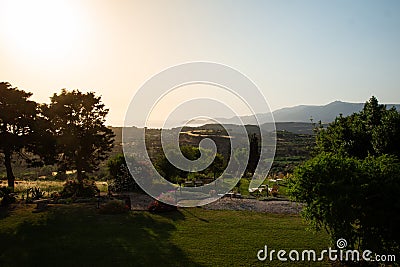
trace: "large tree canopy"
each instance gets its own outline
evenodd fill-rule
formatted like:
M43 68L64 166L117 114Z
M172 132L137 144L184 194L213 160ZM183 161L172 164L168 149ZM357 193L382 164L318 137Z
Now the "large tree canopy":
M317 129L317 151L320 152L324 151L327 152L342 153L349 156L354 156L360 158L364 158L369 155L393 154L400 157L400 113L393 107L387 110L385 105L380 105L375 97L371 97L369 101L365 103L363 110L348 117L339 116L326 128L321 127Z
M35 130L39 130L35 124L37 120L38 110L37 104L33 101L29 100L32 94L11 86L11 84L4 82L0 82L0 153L4 153L4 163L6 168L8 183L9 187L13 188L15 179L12 168L12 157L13 153L18 152L32 144Z
M316 155L296 169L290 181L290 193L295 200L306 203L306 207L303 214L317 229L324 228L329 232L333 242L339 238L345 238L348 242L349 247L372 250L377 253L400 252L400 237L398 229L400 222L400 201L397 195L400 191L400 165L399 161L400 149L400 114L393 108L388 110L384 105L380 105L374 96L365 105L362 111L347 117L340 116L326 128L317 128L317 138Z
M78 90L68 91L63 89L59 95L55 94L51 97L51 102L49 106L44 109L44 113L51 123L51 130L56 139L56 150L60 157L58 162L61 170L75 169L77 172L77 177L80 182L85 178L86 174L91 172L97 169L99 162L107 158L107 153L110 152L113 146L114 136L113 131L105 126L105 118L108 112L100 97L95 96L94 92L82 93Z
M398 250L400 237L398 229L400 222L400 200L397 195L400 190L400 164L396 157L385 155L377 157L368 157L363 160L338 154L323 152L296 169L294 173L294 178L291 182L290 192L297 200L307 204L303 213L308 220L318 229L326 229L333 241L342 238L346 239L350 248L368 249L378 253L386 253Z

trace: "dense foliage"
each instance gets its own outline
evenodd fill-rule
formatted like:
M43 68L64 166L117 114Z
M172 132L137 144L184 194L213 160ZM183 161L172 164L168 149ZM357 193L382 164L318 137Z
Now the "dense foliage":
M156 159L155 166L160 175L169 181L175 183L181 183L185 179L189 178L189 172L179 169L172 164L163 153ZM222 155L217 152L212 163L204 170L197 173L197 177L206 177L214 179L218 178L222 173L225 168L226 164ZM181 149L182 154L188 159L193 161L198 159L201 155L200 149L198 147L186 146L182 146ZM206 158L212 154L209 150L204 150L201 152L206 154ZM168 152L171 153L170 157L174 157L179 153L173 150Z
M291 187L291 194L295 196L296 200L307 203L304 213L305 217L318 229L325 228L331 236L333 241L344 237L348 242L349 246L372 250L376 252L384 250L385 253L397 249L400 236L397 228L400 223L399 209L400 201L396 194L400 191L400 164L396 158L392 156L368 157L362 160L331 153L323 152L296 169L294 175L295 179Z
M0 203L0 207L8 207L8 206L16 201L15 197L12 194L10 187L0 187L0 196L1 200Z
M110 152L113 146L113 139L114 135L111 129L105 126L105 116L109 113L102 102L100 97L96 97L92 92L86 93L82 93L76 90L72 91L63 90L59 95L55 94L51 97L51 103L45 110L45 115L51 123L51 130L56 139L56 148L57 154L61 156L59 162L60 169L64 171L74 169L77 171L77 176L79 183L83 180L87 174L97 169L100 162L107 158L107 153Z
M317 128L317 144L315 157L307 161L296 169L290 182L290 193L295 200L307 203L303 214L317 229L325 228L333 241L344 237L348 242L349 247L371 250L384 253L399 251L400 237L397 227L400 223L400 201L397 195L400 190L400 165L398 157L400 150L399 142L400 114L394 109L387 110L385 106L379 104L373 96L365 105L364 109L360 112L347 117L340 116L326 128Z
M108 112L100 98L93 93L82 93L78 90L70 91L62 90L59 95L53 94L50 105L42 104L29 100L32 94L11 86L8 82L0 82L0 155L6 169L9 189L13 191L15 179L12 166L14 153L18 155L18 160L26 162L26 166L36 167L45 164L51 164L58 163L59 171L76 170L78 182L82 183L87 174L97 169L101 161L106 159L113 146L113 131L105 126L105 117Z
M4 156L4 162L7 172L8 186L14 189L14 182L15 178L12 169L12 155L15 153L20 153L23 149L27 148L32 139L34 131L36 119L38 115L38 105L33 101L29 100L32 94L18 89L11 86L9 83L1 82L0 85L0 151Z
M115 192L124 192L138 190L138 186L136 184L134 179L129 171L124 155L119 154L109 160L107 164L109 174L111 178L111 181L109 185L109 190ZM131 157L130 161L135 161Z
M77 197L88 197L88 198L96 196L99 192L99 190L96 185L94 181L86 180L85 180L81 182L73 180L68 180L64 185L63 189L60 194L62 198Z
M385 105L380 105L375 97L372 97L365 105L362 111L347 117L339 116L326 128L320 127L316 129L317 133L316 146L318 152L330 152L344 154L348 156L353 156L359 158L364 158L370 155L392 154L400 157L400 113L394 107L387 110Z

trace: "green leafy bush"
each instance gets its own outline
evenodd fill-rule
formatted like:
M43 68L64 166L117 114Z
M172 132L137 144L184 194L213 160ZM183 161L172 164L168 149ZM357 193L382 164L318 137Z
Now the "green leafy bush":
M349 248L355 248L363 250L368 249L378 253L399 252L400 233L397 228L400 223L400 200L397 195L400 190L400 163L396 157L385 155L378 157L368 157L363 160L330 153L322 153L298 167L290 181L289 193L295 200L307 204L302 215L318 229L326 229L330 235L333 242L340 238L346 238Z
M339 116L325 128L321 123L315 128L316 136L316 145L314 157L295 169L294 173L290 180L288 191L295 200L306 204L303 214L317 229L325 229L331 237L332 243L339 238L345 238L348 244L348 248L367 249L379 254L392 253L396 254L400 252L400 232L397 228L400 224L400 200L398 196L400 189L400 138L400 114L395 108L387 109L385 105L381 105L375 97L371 97L362 110L347 117Z
M60 193L61 197L65 198L74 197L92 197L96 196L97 193L98 195L99 190L96 185L94 181L84 180L80 183L78 181L74 180L69 180L64 184L64 188L63 189Z

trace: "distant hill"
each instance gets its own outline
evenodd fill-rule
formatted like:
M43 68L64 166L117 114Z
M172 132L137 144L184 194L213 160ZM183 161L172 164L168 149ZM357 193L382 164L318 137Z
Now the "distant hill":
M301 105L279 109L272 113L274 118L275 122L310 122L310 118L313 118L314 122L322 121L324 123L331 123L335 118L341 114L344 116L348 116L354 113L359 112L363 109L365 103L352 103L339 101L335 101L326 105ZM222 118L218 120L225 124L227 123L236 124L240 124L240 120L245 124L256 124L256 120L255 116L243 116L239 117L234 117L227 119ZM271 121L270 114L256 114L257 119L261 124L266 123ZM386 104L387 108L395 107L398 110L400 110L400 104Z
M293 107L285 108L280 109L273 112L274 117L275 121L286 122L309 122L311 117L315 122L320 121L327 123L332 122L335 118L341 114L344 116L347 116L362 110L364 105L363 103L352 103L337 101L321 106L301 105Z
M254 116L237 116L229 118L203 119L192 120L188 125L190 127L194 127L205 126L209 128L218 121L221 124L235 128L233 125L261 125L264 130L269 131L273 130L272 122L275 121L277 130L284 130L295 133L312 133L312 126L309 125L311 117L316 124L320 121L324 124L328 124L341 114L344 116L348 116L354 113L359 112L363 109L365 103L352 103L339 101L335 101L326 105L316 106L318 105L301 105L279 109L272 112L273 118L270 113L258 114ZM174 128L184 125L187 121L182 120L171 124L169 128ZM386 104L387 109L393 107L400 111L400 104ZM249 131L249 126L245 128ZM135 133L135 128L131 130ZM293 122L298 124L289 124Z
M335 101L326 105L319 106L305 105L301 105L293 107L285 108L280 109L273 112L274 117L275 121L280 122L309 122L311 117L312 117L315 122L321 121L325 123L332 122L335 118L341 114L344 116L348 116L354 113L360 112L364 108L364 103L352 103L339 101ZM390 108L394 106L397 110L400 110L400 104L386 104L387 108Z

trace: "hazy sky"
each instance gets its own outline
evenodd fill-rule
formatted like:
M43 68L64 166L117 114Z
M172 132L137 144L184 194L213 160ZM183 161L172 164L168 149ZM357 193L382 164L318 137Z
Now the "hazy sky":
M211 61L228 65L244 73L258 85L266 97L272 109L301 104L326 104L335 100L364 102L373 94L383 103L400 103L400 1L366 1L224 1L220 0L204 1L192 1L72 0L68 1L46 0L0 0L0 81L8 81L14 86L34 93L33 99L40 102L49 102L49 96L63 88L97 92L110 109L107 124L121 125L131 98L140 85L153 75L170 66L189 61Z

